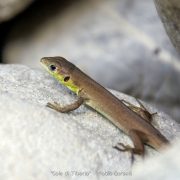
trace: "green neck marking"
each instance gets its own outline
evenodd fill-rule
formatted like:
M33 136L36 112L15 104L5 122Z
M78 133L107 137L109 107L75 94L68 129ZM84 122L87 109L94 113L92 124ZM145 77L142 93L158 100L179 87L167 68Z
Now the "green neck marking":
M65 86L78 95L78 93L80 89L80 88L75 85L74 84L72 80L71 79L67 82L64 82L64 77L59 74L54 73L50 72L50 73L54 78L58 80L58 82L59 82Z

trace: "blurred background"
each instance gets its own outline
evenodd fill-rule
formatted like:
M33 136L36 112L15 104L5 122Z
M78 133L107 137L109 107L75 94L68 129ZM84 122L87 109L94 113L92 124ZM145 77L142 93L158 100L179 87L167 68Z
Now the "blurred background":
M179 55L170 40L157 13L153 0L58 0L0 0L0 59L1 63L25 64L32 67L39 68L39 61L42 56L62 56L74 63L104 86L128 94L145 101L155 106L168 114L180 123L180 66Z

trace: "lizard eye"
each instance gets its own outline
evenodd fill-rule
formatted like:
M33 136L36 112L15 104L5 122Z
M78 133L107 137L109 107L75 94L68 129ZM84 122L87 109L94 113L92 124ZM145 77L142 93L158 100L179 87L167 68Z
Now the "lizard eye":
M71 76L66 76L64 79L65 82L69 81L70 77Z
M56 70L56 66L54 65L50 65L49 68L51 71L55 71Z

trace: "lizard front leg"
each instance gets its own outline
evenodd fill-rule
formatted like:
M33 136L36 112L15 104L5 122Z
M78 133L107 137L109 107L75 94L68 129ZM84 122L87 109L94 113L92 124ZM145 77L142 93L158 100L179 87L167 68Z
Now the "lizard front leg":
M53 103L47 103L47 107L48 107L62 113L66 113L74 110L78 108L84 103L84 99L80 97L78 100L71 104L67 105L63 107L59 104L55 102Z

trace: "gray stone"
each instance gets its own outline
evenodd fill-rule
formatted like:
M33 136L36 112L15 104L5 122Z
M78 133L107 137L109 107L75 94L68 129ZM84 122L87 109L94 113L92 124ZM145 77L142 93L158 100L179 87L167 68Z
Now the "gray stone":
M156 4L158 12L164 25L167 32L172 41L172 42L179 52L180 54L180 1L178 0L154 0Z
M125 173L131 173L131 156L129 153L119 152L112 148L117 142L121 142L133 145L129 138L110 123L110 122L94 111L84 106L73 112L66 114L59 113L46 107L46 103L56 101L62 104L68 104L74 101L77 97L67 89L52 78L47 72L20 65L0 65L0 112L1 116L0 121L0 179L8 180L11 179L36 179L43 180L55 178L69 179L71 178L64 173L68 172L73 174L75 179L79 179L78 175L73 173L86 173L82 178L85 179L104 179L105 173L119 173L118 180ZM158 112L158 115L154 117L153 123L155 127L159 129L169 140L176 139L180 131L179 125L168 116L147 104L145 104L150 112ZM132 103L137 104L136 100L124 94L112 91L118 98L127 100ZM147 157L151 157L160 156L152 148L146 147ZM135 156L135 166L142 163L140 156ZM109 179L117 179L117 176L113 175Z
M25 9L33 0L0 0L0 22L6 21L13 17Z
M39 59L43 56L53 56L60 55L65 57L77 65L103 85L110 88L127 93L145 100L153 104L157 104L159 108L164 110L178 120L180 115L180 97L179 93L180 79L180 63L175 50L165 32L162 24L157 14L153 1L141 0L123 0L119 1L115 0L94 0L87 1L78 1L65 9L61 10L58 5L48 7L48 13L43 11L33 12L23 19L12 29L4 51L4 61L8 63L19 63L34 66L38 66Z

